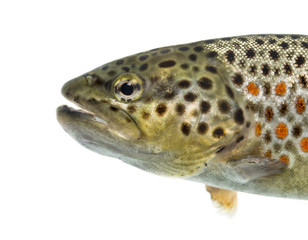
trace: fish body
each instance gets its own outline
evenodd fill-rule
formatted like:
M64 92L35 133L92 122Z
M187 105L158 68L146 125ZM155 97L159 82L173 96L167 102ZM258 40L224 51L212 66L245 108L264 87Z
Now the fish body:
M207 184L215 188L281 197L308 199L308 111L306 107L308 96L308 37L300 35L252 35L203 41L151 50L108 63L68 82L62 88L63 95L87 111L75 110L66 106L59 107L57 111L58 119L65 130L84 146L102 154L119 158L127 163L147 171L162 175L178 177Z

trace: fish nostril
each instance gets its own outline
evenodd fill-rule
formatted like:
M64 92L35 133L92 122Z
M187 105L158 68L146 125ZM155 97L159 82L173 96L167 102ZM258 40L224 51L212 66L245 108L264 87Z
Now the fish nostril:
M85 77L88 85L90 85L90 86L95 84L96 80L97 82L97 77L92 75L86 75Z

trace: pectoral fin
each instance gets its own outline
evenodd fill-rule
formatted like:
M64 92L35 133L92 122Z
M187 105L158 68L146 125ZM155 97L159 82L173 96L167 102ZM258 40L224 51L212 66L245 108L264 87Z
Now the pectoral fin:
M263 157L255 157L251 156L253 157L248 157L243 159L231 160L227 162L228 167L226 168L230 170L225 172L228 174L230 179L234 181L243 182L241 183L247 182L253 180L271 176L283 173L287 169L288 165L284 162L279 160Z
M237 206L237 192L229 190L218 188L210 186L206 186L206 190L211 194L211 197L212 201L218 204L218 207L220 207L230 213L231 212L235 211Z

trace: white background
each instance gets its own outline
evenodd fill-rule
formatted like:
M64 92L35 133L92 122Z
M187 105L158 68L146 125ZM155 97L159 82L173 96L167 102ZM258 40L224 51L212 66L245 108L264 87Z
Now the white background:
M1 103L0 136L0 239L75 239L147 239L178 239L307 239L308 201L293 200L265 197L240 193L237 214L231 218L217 213L203 185L186 181L155 176L127 165L115 159L104 157L85 149L67 135L56 121L55 107L68 102L60 95L61 86L67 81L111 60L153 48L220 37L259 33L285 33L308 34L306 1L192 1L143 0L117 1L38 1L29 0L25 1L0 1L0 99Z

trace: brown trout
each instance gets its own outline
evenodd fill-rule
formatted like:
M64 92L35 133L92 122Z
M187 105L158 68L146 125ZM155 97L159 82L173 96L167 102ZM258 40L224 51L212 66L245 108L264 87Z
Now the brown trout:
M240 191L271 196L304 199L308 199L308 110L306 106L308 98L308 36L296 35L252 35L203 41L187 44L160 48L130 56L108 63L68 82L62 87L62 94L68 99L80 106L83 110L77 110L63 105L57 109L57 118L66 132L86 147L101 154L118 158L131 165L156 174L178 177L206 184L213 199L226 209L236 206L236 191Z

